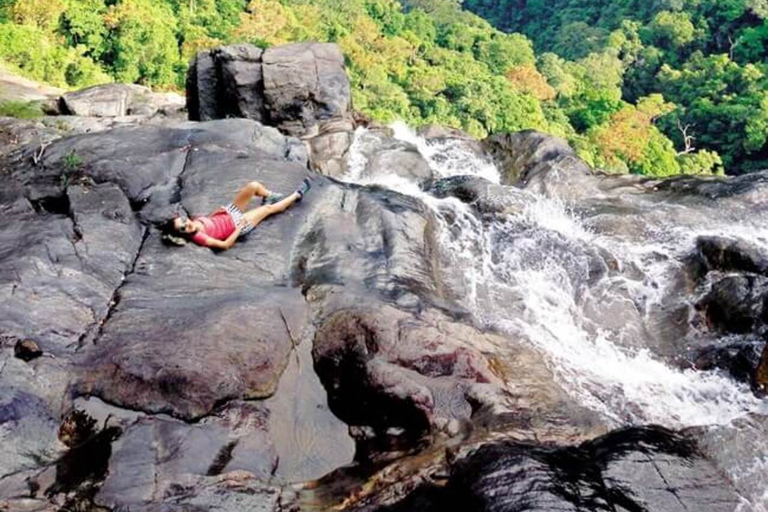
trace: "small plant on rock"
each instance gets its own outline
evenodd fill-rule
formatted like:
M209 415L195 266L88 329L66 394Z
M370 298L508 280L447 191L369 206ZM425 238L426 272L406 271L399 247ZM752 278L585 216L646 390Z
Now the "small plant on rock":
M74 172L78 170L84 162L82 158L73 149L61 160L67 172Z

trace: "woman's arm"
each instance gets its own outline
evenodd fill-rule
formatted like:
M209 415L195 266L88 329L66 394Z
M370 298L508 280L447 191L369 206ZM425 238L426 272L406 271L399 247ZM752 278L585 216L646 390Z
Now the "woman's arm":
M208 247L217 249L222 250L227 250L232 247L240 233L242 228L241 226L237 226L235 230L226 240L222 241L205 235L205 245Z

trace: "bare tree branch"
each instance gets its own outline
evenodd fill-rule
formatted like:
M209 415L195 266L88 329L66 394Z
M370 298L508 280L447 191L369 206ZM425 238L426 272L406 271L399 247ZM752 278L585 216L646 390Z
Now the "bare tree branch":
M677 122L677 126L683 138L684 144L684 150L677 153L677 157L678 156L691 153L697 149L693 145L696 137L689 133L689 129L691 129L693 125L687 124L684 127L678 117Z

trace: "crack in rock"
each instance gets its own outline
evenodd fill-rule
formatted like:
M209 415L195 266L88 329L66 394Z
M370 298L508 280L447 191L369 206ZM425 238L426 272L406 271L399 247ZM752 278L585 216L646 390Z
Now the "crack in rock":
M81 348L90 342L96 344L103 332L104 326L111 317L120 301L120 292L130 276L135 272L137 264L150 233L150 229L145 227L142 235L142 239L130 266L124 273L120 283L114 290L108 303L108 308L106 313L101 319L97 319L83 334L78 341L78 348Z

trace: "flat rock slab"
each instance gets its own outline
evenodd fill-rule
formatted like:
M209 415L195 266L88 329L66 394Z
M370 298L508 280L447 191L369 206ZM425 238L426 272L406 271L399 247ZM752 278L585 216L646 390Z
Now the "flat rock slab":
M120 406L155 413L165 412L190 420L208 414L218 402L240 398L262 398L273 394L292 347L291 335L287 326L300 334L308 319L304 300L297 290L263 287L249 289L247 285L230 291L208 289L203 295L175 281L179 273L161 275L136 273L131 282L123 288L121 301L103 331L96 346L89 349L79 390ZM194 278L180 278L189 285L194 286Z
M75 347L106 314L114 291L131 268L145 231L136 220L126 197L116 185L106 183L101 185L77 185L70 187L64 197L36 203L20 200L5 211L6 222L0 226L0 238L4 248L0 253L0 288L6 292L0 295L0 306L5 312L0 318L0 331L6 337L29 338L37 342L43 350L61 354L63 350ZM43 212L37 214L34 205Z
M189 424L163 416L142 418L126 429L125 433L114 443L109 472L96 500L101 505L134 509L151 505L178 494L180 488L206 476L214 476L233 471L247 472L254 478L268 481L277 463L277 455L267 434L268 410L259 404L233 402L212 416L194 424Z
M0 67L0 101L40 101L49 99L58 96L64 92L64 90L44 85L22 77Z

